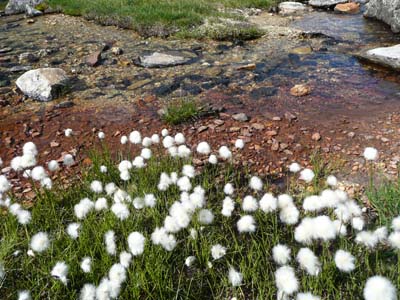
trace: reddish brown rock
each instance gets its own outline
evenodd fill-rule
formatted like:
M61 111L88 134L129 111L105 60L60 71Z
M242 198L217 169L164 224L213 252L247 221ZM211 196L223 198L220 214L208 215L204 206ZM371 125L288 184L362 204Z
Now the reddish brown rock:
M90 54L90 55L86 57L86 64L92 67L94 67L98 65L101 59L101 51L96 51Z
M337 12L344 13L355 14L359 12L360 10L360 5L359 3L351 2L349 3L337 4L334 9Z
M300 85L296 85L290 90L290 94L294 96L299 97L305 96L311 93L311 88L308 86L304 84L298 84Z

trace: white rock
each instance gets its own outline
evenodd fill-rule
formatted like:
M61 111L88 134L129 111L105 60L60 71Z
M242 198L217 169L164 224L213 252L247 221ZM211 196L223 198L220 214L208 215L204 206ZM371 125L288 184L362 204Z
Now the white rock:
M400 0L370 0L366 5L366 10L364 16L375 18L384 22L391 26L392 31L396 33L400 32Z
M31 70L25 73L17 79L16 84L21 91L26 95L36 100L47 102L52 100L56 98L65 91L68 86L69 79L66 73L62 69L54 68L42 68L40 69Z
M319 8L325 7L329 7L337 5L338 4L345 3L349 2L346 0L310 0L308 4L314 7L321 7Z
M391 67L395 69L400 69L400 44L397 45L389 47L384 47L372 49L368 51L363 55L361 56L363 57L375 63L376 63Z
M185 64L186 63L190 60L190 58L186 58L182 56L178 56L157 52L155 52L150 55L144 56L140 56L136 63L141 66L143 67L150 68L154 68L167 67Z
M286 1L279 4L279 13L282 15L289 15L298 14L303 12L307 10L307 6L299 2Z

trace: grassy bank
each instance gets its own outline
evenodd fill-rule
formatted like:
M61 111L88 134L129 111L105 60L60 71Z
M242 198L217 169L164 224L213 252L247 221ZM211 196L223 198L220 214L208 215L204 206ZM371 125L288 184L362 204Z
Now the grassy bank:
M192 152L183 145L177 146L185 142L183 135L167 136L159 144L157 135L143 140L137 133L132 133L120 152L114 159L104 150L94 152L91 156L92 165L80 166L84 174L66 185L56 182L51 186L44 178L51 175L69 173L69 167L61 166L57 171L54 164L46 170L34 168L30 176L36 195L35 204L13 195L3 177L0 181L0 188L3 192L0 229L0 299L16 299L19 291L28 291L34 300L45 299L222 299L277 299L278 289L291 299L318 299L332 300L337 299L358 300L363 298L367 281L371 276L380 275L386 277L396 289L400 288L399 246L392 237L391 220L400 213L398 206L383 211L387 226L376 229L383 224L379 219L368 219L368 209L364 210L362 203L349 199L345 193L336 190L334 177L325 182L318 163L314 168L316 172L306 169L293 171L287 192L294 196L265 194L270 192L270 185L267 178L252 177L245 168L236 169L232 163L238 156L244 143L236 141L236 148L211 149L204 143L193 148L199 153ZM375 198L383 202L393 202L399 193L398 184L376 191ZM206 158L203 166L195 170L192 166L192 158ZM350 254L350 259L335 260L338 249ZM36 147L24 147L24 157L36 152ZM289 253L273 250L277 244L286 245ZM305 231L300 230L308 219L316 223ZM104 149L104 136L100 133L101 141L95 141L99 149ZM49 241L32 238L40 232L47 236ZM142 151L141 142L153 152ZM79 226L72 230L66 230L73 223ZM341 218L338 227L330 223ZM384 283L383 287L387 293L391 286ZM219 158L208 158L210 151ZM311 234L312 238L307 242L304 237ZM145 239L132 238L132 233ZM394 300L386 295L381 300ZM400 230L398 223L393 230ZM306 197L315 194L317 198Z
M54 8L58 8L67 14L76 15L81 15L107 25L116 25L126 28L131 28L137 31L144 36L165 36L179 32L190 32L195 31L195 27L201 25L207 18L230 17L240 20L241 16L223 12L223 8L264 8L266 9L275 4L277 0L224 0L220 1L212 0L201 0L197 1L185 0L121 0L117 1L101 0L48 0L49 4Z

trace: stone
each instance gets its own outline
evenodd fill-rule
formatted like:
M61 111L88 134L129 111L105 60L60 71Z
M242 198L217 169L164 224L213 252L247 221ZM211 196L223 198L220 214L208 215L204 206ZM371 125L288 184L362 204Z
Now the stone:
M36 100L45 102L50 101L56 98L65 92L68 87L69 79L65 71L61 69L55 68L42 68L40 69L31 70L25 73L17 79L16 84L19 89L26 95Z
M291 15L300 14L306 11L307 10L307 6L305 4L298 2L289 1L285 1L285 2L280 3L278 7L279 7L279 13L282 15Z
M334 9L335 12L346 13L351 14L355 14L359 12L360 10L360 3L350 2L349 3L337 4Z
M123 54L123 52L122 48L118 47L113 47L112 46L111 51L114 55L118 56L122 54Z
M27 11L27 7L34 9L34 7L45 1L43 0L10 0L7 5L5 9L5 13L9 15L15 14L26 13Z
M14 49L7 47L5 48L1 48L0 50L0 54L2 54L10 52Z
M86 57L86 64L92 67L94 67L98 65L101 60L101 51L95 51Z
M345 3L349 1L347 0L310 0L309 3L309 5L314 6L312 7L325 8L332 7L338 4Z
M37 56L32 53L28 52L24 53L21 53L18 58L19 59L19 63L30 63L35 62L39 60Z
M321 140L321 136L320 133L317 132L312 135L312 140L317 141Z
M400 44L397 45L389 47L384 47L372 49L360 54L360 58L361 57L375 63L379 64L399 70L400 68Z
M256 64L252 63L249 64L245 65L244 65L237 67L237 70L246 70L250 71L251 70L255 70L256 68Z
M244 122L245 122L249 121L249 117L245 114L243 113L240 113L232 115L232 118L237 121Z
M26 5L25 8L25 12L26 16L31 17L35 17L43 15L43 12L40 11L36 9L29 5Z
M24 71L28 71L32 69L32 66L28 66L30 65L26 66L15 66L10 68L9 71L13 73L16 73Z
M301 85L295 85L292 89L291 87L290 94L297 97L307 96L306 95L310 94L311 90L312 89L308 86L304 84L299 84Z
M397 33L400 32L400 0L371 0L366 4L366 8L364 16L368 17L375 18L384 22L390 26L393 32Z
M133 61L138 65L142 67L149 68L159 68L175 66L185 64L189 62L191 58L188 58L181 56L167 54L165 53L155 52L150 55L140 56L137 60Z

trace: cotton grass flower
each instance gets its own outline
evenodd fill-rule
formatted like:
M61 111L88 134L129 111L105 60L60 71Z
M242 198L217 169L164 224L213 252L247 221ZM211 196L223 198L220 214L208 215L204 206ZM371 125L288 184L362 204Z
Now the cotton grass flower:
M91 182L90 189L95 193L102 193L103 191L103 187L101 182L97 180L95 180Z
M166 137L169 133L168 129L164 128L163 130L162 128L161 135L164 137Z
M299 285L298 281L295 275L293 268L288 266L281 266L275 273L275 279L277 288L281 291L287 295L291 295L296 292L298 291Z
M336 177L332 175L331 175L329 176L328 176L326 181L327 185L328 185L332 187L336 187L338 183L338 181Z
M233 210L234 212L235 205L234 201L229 197L225 197L223 201L223 204L221 214L226 217L231 217Z
M143 158L144 157L138 156L132 161L132 166L138 169L140 169L144 167L145 166L145 162Z
M294 205L290 205L282 208L279 215L281 222L282 222L288 225L293 225L297 223L298 222L300 213L298 209Z
M19 291L18 294L18 300L32 300L30 292L27 290L22 290L24 291Z
M40 181L47 177L47 174L45 170L42 166L38 166L34 168L33 167L31 174L32 179L36 181Z
M314 253L313 251L308 248L301 248L298 253L296 257L296 258L299 263L300 267L306 271L309 275L316 276L318 275L321 269L321 265L317 257Z
M122 221L127 219L128 218L130 214L129 209L124 203L115 203L111 206L111 210L118 219Z
M48 166L49 171L54 172L58 170L59 170L59 167L60 169L58 162L56 160L52 160L48 163L47 167Z
M80 220L84 219L90 211L94 209L94 204L90 199L86 198L84 198L77 204L74 207L75 216Z
M263 184L260 178L256 176L252 176L250 180L249 185L254 191L260 191L262 189L263 185Z
M128 268L130 266L132 259L132 254L126 251L122 251L120 254L120 264L126 268Z
M312 181L315 176L314 172L310 169L307 168L305 169L300 172L300 176L299 179L304 181L308 183Z
M211 254L214 260L217 260L225 256L226 252L226 248L219 244L215 244L217 245L213 245L211 249Z
M256 226L254 218L250 215L245 215L240 218L237 223L237 226L239 233L250 233L255 232L256 228Z
M120 143L123 145L127 144L127 143L129 140L127 136L125 135L123 135L120 140Z
M182 173L183 175L188 177L191 178L195 177L195 170L193 166L189 165L184 165L182 171Z
M235 147L238 149L243 149L245 145L244 141L241 139L237 139L235 142Z
M396 216L398 217L393 218L391 225L391 228L395 231L400 231L400 216Z
M224 193L227 195L233 195L234 191L234 188L232 184L231 183L227 183L226 185L225 183L224 189Z
M100 168L100 172L104 174L107 173L108 169L107 166L103 165L101 165Z
M0 193L6 193L9 189L10 191L11 185L6 176L2 175L0 175Z
M298 293L296 296L296 300L320 300L322 299L318 296L316 296L311 293Z
M368 279L364 288L363 293L365 300L397 300L397 294L396 289L392 283L386 278L378 275L379 276L374 276Z
M30 247L31 249L36 252L39 253L43 252L48 249L50 245L50 241L47 233L43 232L40 232L36 234L31 238Z
M23 149L23 155L32 154L30 155L37 156L38 152L36 145L32 142L28 142L24 144Z
M96 300L96 287L92 284L85 284L82 288L80 292L80 296L79 300Z
M268 213L272 212L276 210L278 205L278 201L276 197L269 193L266 193L261 199L259 203L260 208L263 212Z
M373 161L377 160L378 156L378 152L376 148L370 147L366 147L363 153L364 158L368 161Z
M289 169L290 172L295 173L299 172L301 170L301 166L297 163L293 162L295 163L290 164Z
M24 154L21 158L20 164L21 162L21 167L25 169L28 168L34 167L37 163L35 156L31 154Z
M369 231L360 231L356 236L355 240L357 244L361 244L369 248L375 248L378 242L378 240L377 236L375 236L373 232Z
M135 144L140 144L142 140L140 132L136 131L132 131L129 135L129 139L130 143Z
M355 257L348 252L343 250L338 250L335 254L334 260L337 268L341 271L344 272L348 273L354 270L355 268Z
M218 159L216 155L212 154L211 156L210 154L208 161L210 164L214 165L218 163Z
M247 195L243 200L242 204L242 208L244 212L255 212L258 208L258 201L254 197Z
M115 236L115 232L112 230L108 230L104 235L104 241L106 246L106 250L108 254L113 256L116 255L116 247Z
M199 223L204 225L208 225L212 223L214 219L214 214L210 211L212 210L205 209L203 209L199 211L198 218Z
M190 256L185 259L185 264L187 267L191 267L196 260L195 256Z
M279 265L285 265L289 263L291 259L291 250L285 245L279 244L275 246L274 246L272 250L272 255L275 262L276 263Z
M177 182L177 184L179 188L180 192L181 191L189 192L192 188L192 185L189 178L186 176L182 176L184 177L179 178Z
M208 155L211 151L211 149L208 143L206 142L200 142L197 146L196 150L199 154Z
M32 216L30 212L26 210L18 210L16 216L19 224L24 225L26 225L30 223L31 222Z
M363 230L365 223L363 219L359 217L354 217L356 218L352 218L351 223L352 227L356 230L359 231Z
M185 145L180 145L178 148L178 156L181 158L188 158L191 154L191 150Z
M151 138L147 137L144 137L142 141L142 146L148 148L146 147L150 147L152 145L152 141Z
M183 134L181 133L177 133L174 138L176 144L179 145L184 144L186 140Z
M81 268L84 273L90 273L91 271L91 267L92 261L90 257L84 257L81 262L80 266Z
M75 162L73 156L70 154L66 154L63 158L63 164L68 167L73 165Z
M396 249L399 250L400 250L400 232L394 232L389 235L388 240L391 246Z
M229 148L225 146L221 146L219 149L219 155L222 159L227 160L231 159L232 157L232 153L229 149Z
M72 223L67 226L67 233L71 238L75 240L76 239L79 237L79 230L81 226L81 224L79 223Z
M65 137L71 137L73 133L73 130L69 128L68 128L64 130Z
M151 136L151 140L153 144L159 144L160 140L160 138L158 134L154 134Z
M136 232L132 232L128 237L128 245L130 250L134 257L142 254L144 252L145 240L146 240L142 233Z
M145 148L141 150L141 152L140 156L144 159L149 160L152 156L152 151L150 150L151 149Z
M166 135L168 136L165 136L162 143L163 143L164 148L168 149L173 146L174 146L175 142L174 138L170 136Z
M241 285L243 280L243 274L237 271L232 267L230 267L229 270L228 276L230 284L234 287L240 286Z
M61 262L57 262L56 264L53 268L50 275L59 280L65 285L67 285L67 281L68 271L69 269L65 262L59 261Z
M101 141L102 140L105 138L105 133L101 131L98 133L98 137Z

